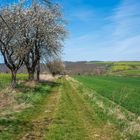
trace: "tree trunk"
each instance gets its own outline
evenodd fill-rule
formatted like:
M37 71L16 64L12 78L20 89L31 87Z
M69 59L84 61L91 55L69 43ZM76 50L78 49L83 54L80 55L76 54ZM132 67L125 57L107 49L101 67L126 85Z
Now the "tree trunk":
M14 71L11 70L12 79L11 80L11 87L14 88L16 87L16 77L17 71L14 70Z
M34 73L36 72L32 71L28 71L28 79L29 81L33 81L34 79Z
M36 70L37 70L37 80L39 83L40 79L40 62L38 62Z

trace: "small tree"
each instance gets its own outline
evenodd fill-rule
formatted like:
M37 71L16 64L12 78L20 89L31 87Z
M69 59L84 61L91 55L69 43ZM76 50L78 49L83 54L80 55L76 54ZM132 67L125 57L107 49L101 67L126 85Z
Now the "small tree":
M61 60L57 59L59 60L54 60L47 63L47 65L49 69L49 70L53 76L59 75L64 73L65 69L65 65L64 64Z

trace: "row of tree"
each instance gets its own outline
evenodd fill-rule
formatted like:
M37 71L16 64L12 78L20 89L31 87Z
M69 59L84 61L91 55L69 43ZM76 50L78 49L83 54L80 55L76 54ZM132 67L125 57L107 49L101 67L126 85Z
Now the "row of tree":
M11 84L13 88L14 87L16 86L16 76L17 72L19 69L23 64L26 66L28 73L29 77L28 75L29 80L34 80L34 75L36 70L37 74L37 80L39 80L40 70L40 63L56 56L58 56L61 54L63 41L66 35L65 24L65 22L61 13L59 6L47 0L38 1L32 0L31 2L27 1L21 1L17 3L12 4L8 6L4 6L0 8L0 51L4 59L4 61L7 67L11 70L12 80Z

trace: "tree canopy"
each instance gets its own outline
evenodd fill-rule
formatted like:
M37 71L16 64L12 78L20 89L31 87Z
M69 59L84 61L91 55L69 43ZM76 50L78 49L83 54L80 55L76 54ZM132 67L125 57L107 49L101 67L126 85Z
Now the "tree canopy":
M64 38L66 37L65 22L63 18L62 14L58 5L51 2L47 0L37 1L33 0L30 6L25 7L26 0L25 2L21 1L17 3L4 7L1 7L0 12L0 50L4 59L4 61L7 66L11 71L12 75L12 87L16 87L16 74L19 68L24 64L26 65L28 72L29 76L29 80L34 80L34 76L36 69L37 71L37 78L39 81L40 67L40 63L44 60L46 60L50 57L57 56L61 54L63 45Z

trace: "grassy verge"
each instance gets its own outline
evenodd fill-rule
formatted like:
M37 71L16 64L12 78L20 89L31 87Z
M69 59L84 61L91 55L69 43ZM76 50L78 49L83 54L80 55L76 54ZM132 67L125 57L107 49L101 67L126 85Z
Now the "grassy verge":
M44 114L42 114L42 112L44 113L46 109L46 105L48 101L52 96L52 89L56 88L60 85L57 83L53 82L33 83L28 83L24 82L26 83L20 83L15 90L8 89L5 93L1 93L2 98L0 98L2 107L0 110L0 139L3 140L12 140L10 139L18 140L23 138L24 139L31 139L35 137L36 138L37 137L36 132L43 133L39 136L39 140L43 136L46 129L45 127L50 123L50 120L46 118L46 120ZM42 117L41 120L39 119L41 114ZM20 79L24 79L24 75L23 77ZM38 127L43 126L43 128ZM44 124L44 125L41 125L41 123ZM34 133L34 136L33 137L33 133ZM28 136L30 135L31 137Z
M99 94L110 99L111 100L124 107L128 110L138 115L140 115L140 93L140 89L139 84L140 86L140 80L139 78L135 78L131 77L132 78L126 77L120 77L102 76L99 77L79 76L74 77L79 81L81 82L87 87L94 90Z
M138 115L128 111L127 109L123 107L111 100L110 100L104 96L103 96L100 94L99 94L94 90L93 89L86 86L82 83L78 83L77 89L78 88L80 92L80 94L83 94L84 98L92 105L96 106L96 109L103 115L101 116L106 116L106 118L112 122L117 128L121 133L121 136L124 138L122 139L135 140L139 140L140 138L140 122L139 117Z

